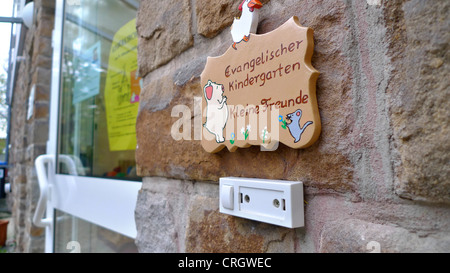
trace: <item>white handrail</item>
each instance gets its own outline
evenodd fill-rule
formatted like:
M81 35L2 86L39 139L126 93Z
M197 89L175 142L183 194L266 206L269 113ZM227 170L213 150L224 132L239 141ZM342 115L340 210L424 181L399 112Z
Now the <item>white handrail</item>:
M37 174L39 185L40 191L40 195L35 212L33 218L33 224L39 227L45 228L52 225L52 218L43 218L45 214L48 195L48 191L49 185L47 173L46 164L51 168L55 161L55 155L42 155L35 159L35 166Z

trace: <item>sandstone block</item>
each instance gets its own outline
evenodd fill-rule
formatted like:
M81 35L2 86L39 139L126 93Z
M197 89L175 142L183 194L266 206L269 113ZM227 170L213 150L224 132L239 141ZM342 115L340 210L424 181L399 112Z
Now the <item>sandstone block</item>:
M25 160L29 161L30 163L34 163L35 160L38 156L46 153L46 145L40 144L32 144L27 147L25 155Z
M145 0L147 1L141 1L137 16L137 29L139 37L138 54L139 74L143 77L155 69L168 62L177 55L193 45L193 38L191 30L192 22L190 1L186 0L178 1L173 0L169 1Z
M45 120L34 120L29 124L26 125L27 129L26 134L27 132L27 143L31 145L32 144L41 144L45 145L48 139L48 128L49 124L47 119L43 119Z
M218 34L224 29L232 25L233 21L235 17L240 17L241 13L238 8L242 1L226 0L222 1L218 1L198 0L195 4L195 9L197 20L197 32L208 38L213 38ZM262 5L266 4L271 0L261 0Z
M33 74L32 75L32 85L29 86L31 86L34 84L39 84L43 86L48 86L48 88L51 84L51 74L52 70L50 69L45 68L41 67L36 67L36 68Z
M44 85L38 84L36 84L35 87L35 101L46 101L48 102L50 98L50 87ZM40 59L39 57L38 60Z
M41 6L47 8L54 8L55 6L55 1L53 0L38 0L36 1L38 6Z
M448 162L450 162L450 110L448 106L450 94L448 73L450 60L448 45L450 41L450 36L448 29L450 21L446 15L450 7L450 3L446 1L411 1L403 4L403 14L391 14L391 20L395 20L400 23L395 25L391 47L399 51L390 52L397 67L395 76L390 87L392 93L391 108L391 113L394 135L394 144L398 151L399 161L396 165L397 179L395 185L396 192L402 197L410 199L450 203L450 168ZM403 49L394 44L404 42Z
M138 235L136 239L136 244L140 252L162 252L166 253L177 252L176 242L176 231L174 227L175 216L170 203L164 195L160 194L153 194L141 191L139 194L135 213Z
M33 44L33 53L32 51L33 56L37 55L41 55L46 56L51 58L52 56L53 51L50 37L41 37L37 36Z
M37 37L51 37L53 28L54 21L53 16L54 18L54 7L52 8L40 8L37 13L37 19L38 17L37 23L38 25L36 29L36 33ZM50 1L48 2L53 2L53 6L55 2L56 1Z
M137 135L138 147L136 151L136 156L138 168L138 174L142 176L162 176L179 179L217 181L222 176L234 176L255 177L273 179L302 180L308 185L320 188L329 188L341 191L351 191L353 187L352 178L352 173L348 166L351 162L339 153L334 154L329 151L321 151L317 145L303 151L292 150L282 145L275 152L261 152L258 146L247 149L240 149L232 154L225 150L215 154L210 154L204 151L199 140L195 140L195 129L194 104L194 97L201 97L201 90L198 81L194 80L180 89L170 103L166 104L165 95L155 96L155 101L143 104L137 120ZM171 117L171 110L177 105L186 105L190 110L190 139L175 140L171 134L172 127L180 117ZM163 105L168 105L162 110L154 111L158 104L163 101ZM160 81L168 81L166 77ZM157 87L153 92L159 92ZM319 164L322 168L316 169ZM159 86L155 80L155 86Z
M238 9L240 2L231 0L217 1L200 0L196 1L196 5L195 9L197 17L197 31L201 34L206 37L211 38L215 36L222 30L232 24L234 17L239 17L240 13Z
M327 224L322 231L319 252L346 253L353 252L366 253L370 252L381 253L393 253L430 252L432 253L439 252L448 252L450 249L450 237L445 233L424 236L417 233L413 233L403 228L367 222L355 219L348 219L337 221Z
M212 198L210 197L196 196L193 200L188 214L189 218L186 237L186 252L193 252L222 253L259 253L272 252L280 249L284 252L293 252L293 243L289 240L294 233L293 230L263 223L222 214L218 213L218 197ZM271 245L275 242L280 243L283 247Z

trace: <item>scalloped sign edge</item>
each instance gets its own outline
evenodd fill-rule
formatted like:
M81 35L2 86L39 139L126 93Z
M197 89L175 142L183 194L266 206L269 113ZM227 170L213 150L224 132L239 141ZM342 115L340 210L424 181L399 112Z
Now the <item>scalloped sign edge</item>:
M255 145L260 145L266 150L275 150L280 142L294 149L307 148L316 142L321 132L321 123L316 94L316 82L320 73L310 64L314 49L313 29L300 26L298 18L294 16L278 28L266 34L251 34L249 40L238 43L235 50L231 45L223 55L216 57L208 57L205 67L201 75L202 97L202 146L207 152L216 153L226 147L232 152L239 148L245 148Z

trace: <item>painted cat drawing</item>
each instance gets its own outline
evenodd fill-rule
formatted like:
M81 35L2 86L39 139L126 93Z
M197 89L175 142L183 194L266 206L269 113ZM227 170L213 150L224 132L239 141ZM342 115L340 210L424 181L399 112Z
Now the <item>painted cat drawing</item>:
M294 142L295 143L299 142L303 133L307 127L314 123L311 121L309 121L304 124L302 128L300 125L300 121L302 116L302 111L299 109L294 112L287 115L286 118L291 121L287 126L292 137L295 139Z
M227 101L227 97L223 96L224 90L224 86L220 84L215 83L210 80L204 87L204 94L207 106L206 113L206 121L203 125L210 133L214 135L217 143L223 143L225 140L223 132L227 122L229 113L226 101Z

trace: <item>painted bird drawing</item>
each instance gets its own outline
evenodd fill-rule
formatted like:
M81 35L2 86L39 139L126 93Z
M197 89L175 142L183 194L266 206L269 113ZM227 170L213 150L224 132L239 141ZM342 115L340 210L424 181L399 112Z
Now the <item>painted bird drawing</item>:
M259 19L259 9L264 5L258 0L245 0L240 4L239 9L242 13L240 18L235 18L231 28L231 34L234 42L232 46L236 51L237 49L236 45L242 41L247 42L250 37L250 33L256 33L257 28Z

